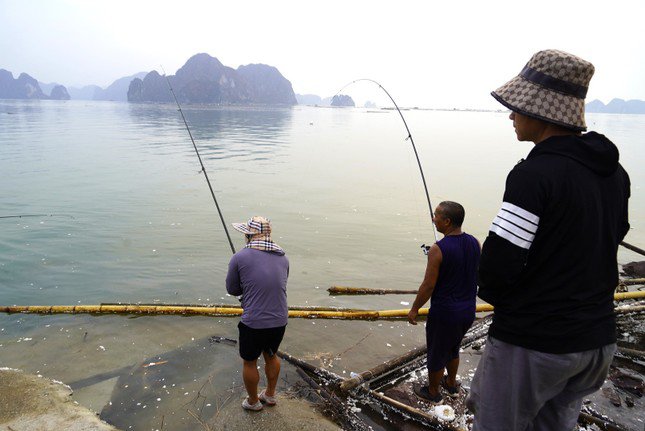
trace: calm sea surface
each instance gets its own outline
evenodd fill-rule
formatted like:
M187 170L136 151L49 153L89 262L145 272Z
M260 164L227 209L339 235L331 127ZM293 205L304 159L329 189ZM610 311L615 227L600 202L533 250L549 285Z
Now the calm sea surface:
M237 303L225 293L224 280L231 250L185 127L174 106L77 101L0 101L0 216L43 214L48 216L0 219L0 304L98 304L102 302ZM338 306L375 309L406 308L412 296L330 297L325 290L332 285L416 289L426 268L420 244L434 242L429 213L413 152L398 114L394 111L297 107L290 109L230 109L187 107L183 108L227 223L244 221L254 215L267 215L274 223L274 239L286 249L291 265L288 293L290 305ZM138 364L177 348L190 349L173 371L177 376L187 367L200 368L192 353L208 335L237 338L237 319L162 317L0 315L0 367L20 368L68 383ZM533 146L517 142L507 113L404 110L429 183L433 206L446 199L462 202L466 209L465 230L483 240L500 204L506 174ZM361 371L423 342L423 329L403 322L357 322L291 320L282 348L340 372ZM621 160L632 179L630 243L645 247L645 143L645 116L591 114L586 118L591 129L608 135L620 148ZM204 376L217 376L219 389L239 388L241 381L235 347L220 347ZM78 388L75 398L98 411L115 395L116 374ZM157 416L136 415L136 402L121 413L137 429L149 429ZM184 378L185 392L170 393L154 407L163 410L165 399L176 399L200 389L190 386L193 375ZM618 259L622 263L643 259L622 248ZM243 238L229 227L236 249L243 247Z

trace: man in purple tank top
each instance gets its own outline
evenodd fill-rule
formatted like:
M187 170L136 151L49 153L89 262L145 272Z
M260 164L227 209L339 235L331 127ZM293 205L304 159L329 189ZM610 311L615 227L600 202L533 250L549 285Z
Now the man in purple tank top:
M244 362L243 371L243 380L248 396L241 404L244 409L257 411L262 409L264 405L272 406L276 404L275 391L280 369L280 361L276 354L285 332L288 316L286 285L289 272L289 262L282 248L272 241L270 221L263 217L255 216L246 223L232 223L235 229L246 235L246 246L231 258L226 279L227 293L241 297L243 312L239 325L239 353ZM267 388L258 395L259 374L257 368L257 361L261 353L264 357Z
M461 228L465 215L464 207L456 202L444 201L437 206L433 220L438 231L445 236L428 250L428 261L424 279L420 286L417 296L408 315L409 322L415 326L419 310L430 298L431 304L426 324L428 386L415 387L415 392L418 396L434 403L441 403L440 385L450 397L455 397L460 393L456 377L459 364L459 351L461 340L474 321L475 315L477 287L477 272L481 251L480 243L472 236L463 232ZM443 376L446 369L448 376Z

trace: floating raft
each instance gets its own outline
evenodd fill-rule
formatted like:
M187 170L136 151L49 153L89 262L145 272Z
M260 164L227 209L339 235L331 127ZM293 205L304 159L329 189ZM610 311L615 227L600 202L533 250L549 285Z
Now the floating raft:
M425 346L420 346L402 355L345 379L322 367L318 367L287 354L280 352L282 358L302 370L301 375L320 396L331 416L347 430L363 431L369 429L368 424L376 423L384 428L393 428L411 430L468 431L472 424L472 417L465 407L465 401L468 391L462 386L457 397L451 398L445 396L441 406L435 406L417 397L414 393L414 385L427 384ZM642 329L645 315L645 301L615 308L619 315L618 324L619 332L636 330L634 342L620 341L608 380L608 391L620 391L624 399L630 395L626 391L634 390L635 398L642 389L642 377L639 386L631 386L620 382L622 370L632 370L643 375L642 363L645 359L645 352L638 348L644 336ZM578 421L581 426L591 426L593 430L616 431L626 431L633 428L619 424L626 421L626 415L638 415L638 406L628 410L618 410L601 402L582 406ZM492 315L477 319L462 341L461 347L475 353L484 345ZM596 394L598 398L605 396L605 387L602 392ZM361 408L348 409L347 406L353 406Z

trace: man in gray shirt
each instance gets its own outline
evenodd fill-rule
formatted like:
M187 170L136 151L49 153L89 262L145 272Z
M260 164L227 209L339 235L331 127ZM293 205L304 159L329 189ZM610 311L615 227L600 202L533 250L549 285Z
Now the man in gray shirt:
M226 289L229 294L237 296L242 295L242 303L243 313L239 325L239 353L244 362L243 369L243 380L248 396L241 405L244 409L257 411L262 409L264 404L271 406L276 405L275 392L280 369L280 361L276 354L285 332L288 316L286 288L289 271L289 262L282 248L272 241L270 221L263 217L255 216L246 223L232 223L235 229L245 234L246 246L231 258L226 279ZM261 353L264 357L267 388L258 395L259 374L257 368L257 360Z

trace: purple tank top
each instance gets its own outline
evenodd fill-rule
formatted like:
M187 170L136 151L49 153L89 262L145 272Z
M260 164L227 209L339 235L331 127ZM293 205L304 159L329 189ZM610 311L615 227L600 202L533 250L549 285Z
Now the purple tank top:
M463 233L459 235L450 235L437 242L442 254L442 260L436 285L431 298L431 308L438 308L457 311L475 309L477 286L477 273L481 252L478 241L471 235Z

